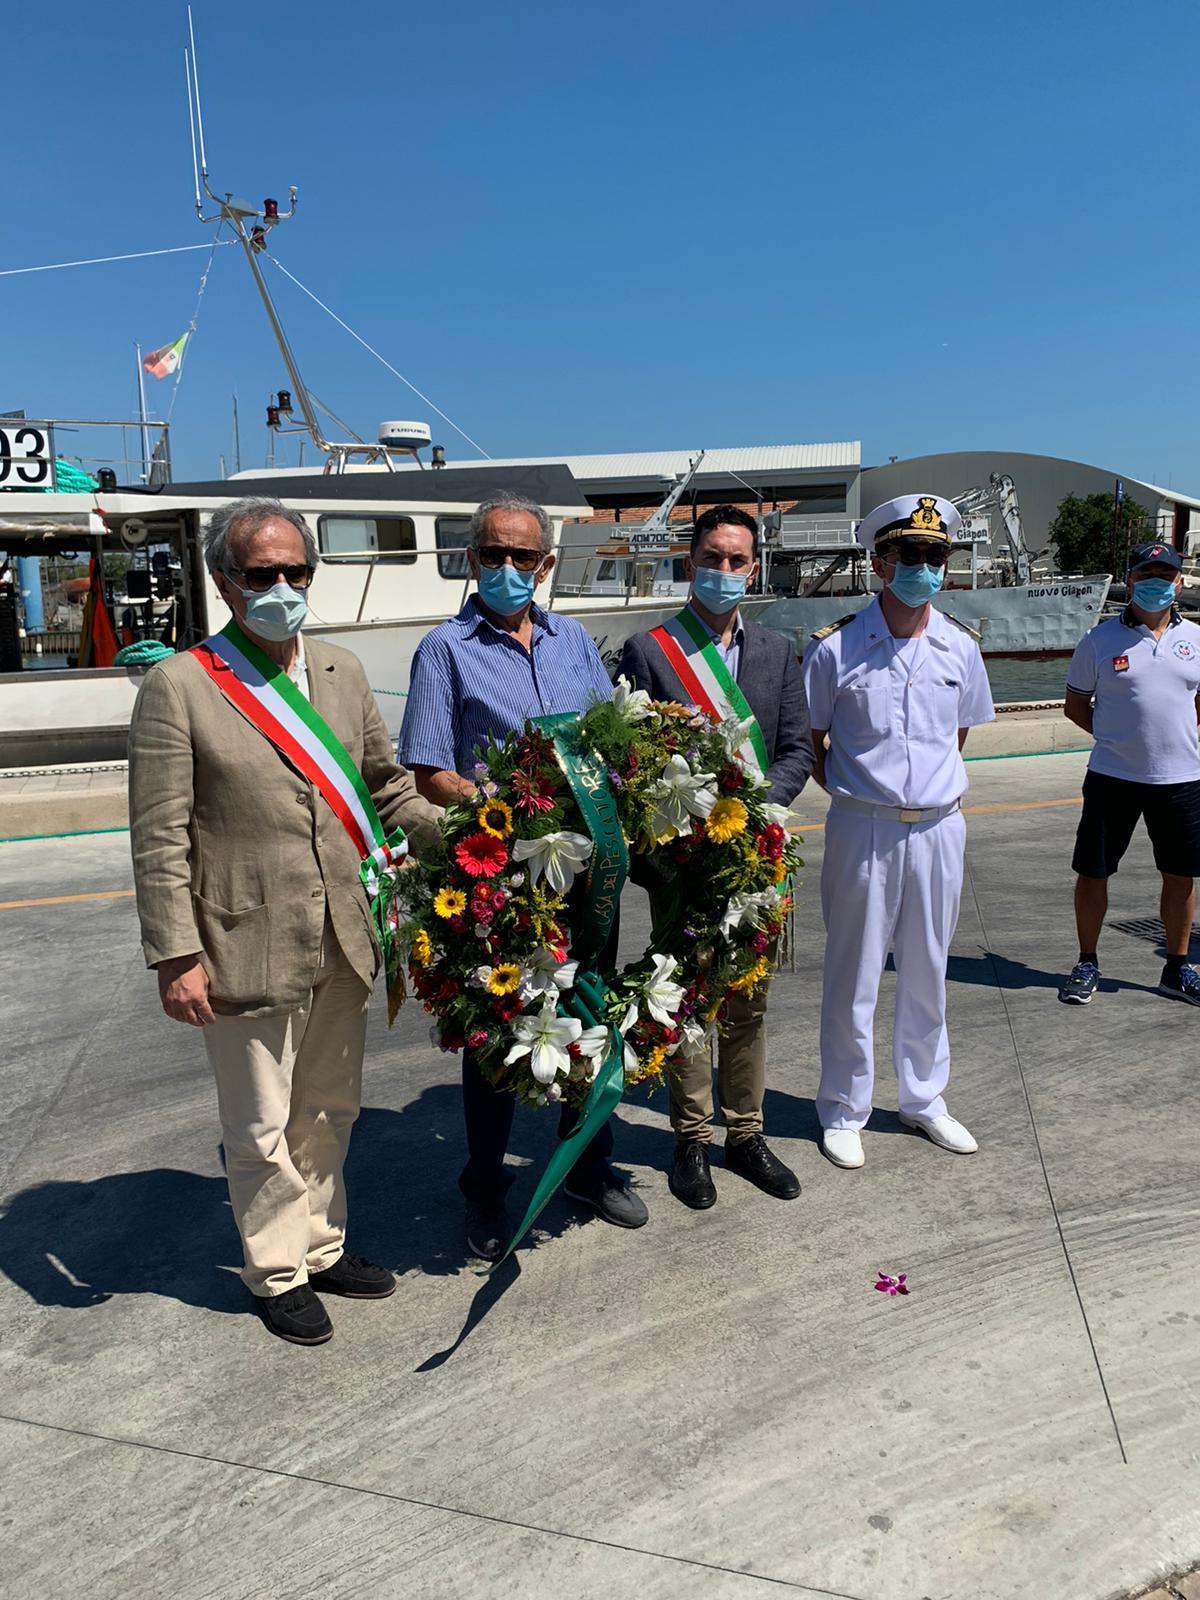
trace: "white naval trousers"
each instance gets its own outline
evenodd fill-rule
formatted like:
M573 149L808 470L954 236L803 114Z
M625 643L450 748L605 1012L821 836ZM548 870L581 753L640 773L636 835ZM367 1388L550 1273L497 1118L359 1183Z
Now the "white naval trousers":
M819 1122L826 1129L861 1129L870 1117L874 1076L874 1018L880 981L889 949L893 952L897 976L893 1052L902 1114L934 1116L945 1113L943 1094L949 1075L950 1054L945 1019L945 974L949 947L957 921L963 873L965 823L960 811L922 824L856 814L833 803L827 815L821 885L826 941L820 1037L821 1075L817 1104Z

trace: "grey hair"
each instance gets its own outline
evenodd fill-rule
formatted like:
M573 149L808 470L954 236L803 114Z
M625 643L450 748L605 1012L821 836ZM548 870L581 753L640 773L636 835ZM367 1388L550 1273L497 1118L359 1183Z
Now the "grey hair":
M538 524L540 546L544 553L553 550L553 523L546 510L538 503L526 498L508 494L501 494L480 503L471 518L469 530L469 543L472 548L479 548L488 515L496 511L526 513L534 517Z
M304 542L306 563L315 569L320 559L317 542L304 517L275 498L251 496L242 498L221 507L211 515L203 535L205 561L210 574L228 573L233 566L233 544L235 535L252 535L260 531L268 520L279 519L288 522L300 533Z

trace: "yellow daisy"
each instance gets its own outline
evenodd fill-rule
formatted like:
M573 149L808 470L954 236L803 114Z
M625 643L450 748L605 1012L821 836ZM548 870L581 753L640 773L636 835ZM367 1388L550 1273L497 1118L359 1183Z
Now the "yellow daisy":
M434 912L441 918L446 919L461 915L466 909L466 896L463 891L452 889L447 887L440 890L434 898Z
M748 818L747 808L742 801L734 797L724 797L717 801L705 821L705 830L710 840L724 844L745 831Z
M520 986L521 974L519 966L513 963L505 963L495 967L487 981L487 988L493 995L504 996L513 992Z
M496 838L505 839L511 834L513 814L510 806L501 800L493 799L486 802L477 813L477 822L482 829Z
M784 862L781 861L773 864L773 883L777 885L783 882L788 876L788 868Z
M423 967L428 965L432 956L432 943L428 934L425 929L419 929L413 936L410 947L411 960L417 965Z

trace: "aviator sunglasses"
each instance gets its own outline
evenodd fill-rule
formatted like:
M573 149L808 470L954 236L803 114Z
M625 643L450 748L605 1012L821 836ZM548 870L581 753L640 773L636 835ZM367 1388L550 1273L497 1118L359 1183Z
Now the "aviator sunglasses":
M495 569L502 567L510 557L516 570L527 572L535 570L542 562L548 553L539 549L517 548L495 545L485 545L477 547L477 555L482 566Z
M245 568L231 567L230 572L244 579L249 590L256 592L266 592L274 586L279 575L292 589L303 590L310 586L315 569L307 565L295 565L254 566Z

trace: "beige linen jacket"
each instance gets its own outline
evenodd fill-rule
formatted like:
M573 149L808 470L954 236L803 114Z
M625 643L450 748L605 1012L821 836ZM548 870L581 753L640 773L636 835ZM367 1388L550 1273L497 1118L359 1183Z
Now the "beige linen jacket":
M369 988L381 959L359 876L359 855L330 806L264 735L229 701L192 655L182 652L150 669L133 711L129 740L129 790L132 856L146 965L199 952L210 979L210 1002L216 1012L254 1016L290 1009L306 1000L317 970L327 912L343 952ZM417 795L411 775L394 761L393 748L359 661L349 650L305 638L311 702L358 765L385 828L404 827L415 854L436 837L438 812Z

